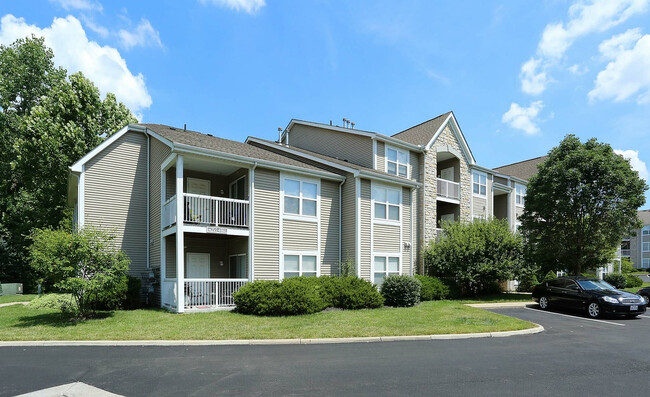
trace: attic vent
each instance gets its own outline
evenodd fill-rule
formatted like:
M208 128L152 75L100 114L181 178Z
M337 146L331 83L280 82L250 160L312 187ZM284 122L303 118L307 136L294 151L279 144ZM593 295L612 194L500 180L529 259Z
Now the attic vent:
M346 118L343 118L343 127L345 128L349 128L354 129L355 123L350 120Z
M172 130L176 130L176 128L174 127L168 127Z

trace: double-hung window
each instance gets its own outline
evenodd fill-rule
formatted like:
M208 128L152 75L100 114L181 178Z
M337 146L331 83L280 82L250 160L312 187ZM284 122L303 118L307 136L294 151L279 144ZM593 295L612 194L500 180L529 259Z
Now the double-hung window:
M317 255L297 254L284 254L284 269L283 278L288 278L301 276L312 277L317 277Z
M650 258L643 258L642 261L642 267L646 268L650 267Z
M373 186L372 194L374 203L374 218L379 220L398 221L400 220L400 194L399 190L378 186Z
M647 226L643 227L642 231L642 235L644 236L646 235L650 235L650 226Z
M642 251L645 252L650 252L650 242L643 242L642 245Z
M477 172L473 172L473 195L486 196L487 194L487 175L483 173Z
M316 217L317 213L317 203L318 187L317 183L303 181L295 179L286 178L284 181L284 213L287 214Z
M386 147L386 172L390 174L397 175L403 177L408 178L409 168L409 155L408 151L403 150L391 147Z
M374 269L373 280L374 284L379 285L383 282L386 277L390 275L396 275L400 274L400 262L399 257L395 256L374 256Z
M525 185L517 184L515 184L515 195L516 205L519 206L524 206L525 203L526 187Z

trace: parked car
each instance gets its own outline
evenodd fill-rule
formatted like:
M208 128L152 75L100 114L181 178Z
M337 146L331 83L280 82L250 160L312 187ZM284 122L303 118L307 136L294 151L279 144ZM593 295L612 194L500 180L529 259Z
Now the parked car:
M640 296L645 300L646 304L650 303L650 287L646 287L642 288L636 293Z
M641 296L631 293L618 290L606 282L598 279L582 277L561 277L536 285L533 289L532 295L534 300L539 303L541 309L546 310L550 307L559 307L570 309L585 310L590 317L596 318L606 314L624 315L628 317L635 317L645 312L647 303Z

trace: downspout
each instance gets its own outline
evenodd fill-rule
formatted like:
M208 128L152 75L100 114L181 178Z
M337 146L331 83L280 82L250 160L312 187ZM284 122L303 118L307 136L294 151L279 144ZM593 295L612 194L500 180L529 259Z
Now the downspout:
M249 238L248 243L249 249L250 271L249 278L252 283L254 280L254 219L254 190L255 186L254 181L255 177L254 172L258 165L258 163L254 161L253 168L249 171L250 179L249 184L250 188L249 197L250 206L249 227Z
M339 258L338 275L341 276L342 260L342 186L345 182L345 180L339 184L339 220L338 224L339 228L338 233L338 254Z

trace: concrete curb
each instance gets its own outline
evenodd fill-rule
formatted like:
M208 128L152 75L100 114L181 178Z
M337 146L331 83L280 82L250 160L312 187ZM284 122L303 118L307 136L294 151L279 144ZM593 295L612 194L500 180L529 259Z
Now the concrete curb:
M535 327L522 330L461 334L448 334L401 336L335 338L289 339L218 340L141 340L113 341L109 340L91 341L0 341L0 347L28 347L65 346L211 346L234 345L302 345L325 344L362 343L404 341L443 340L479 338L503 337L534 334L544 332L544 327L534 323Z

